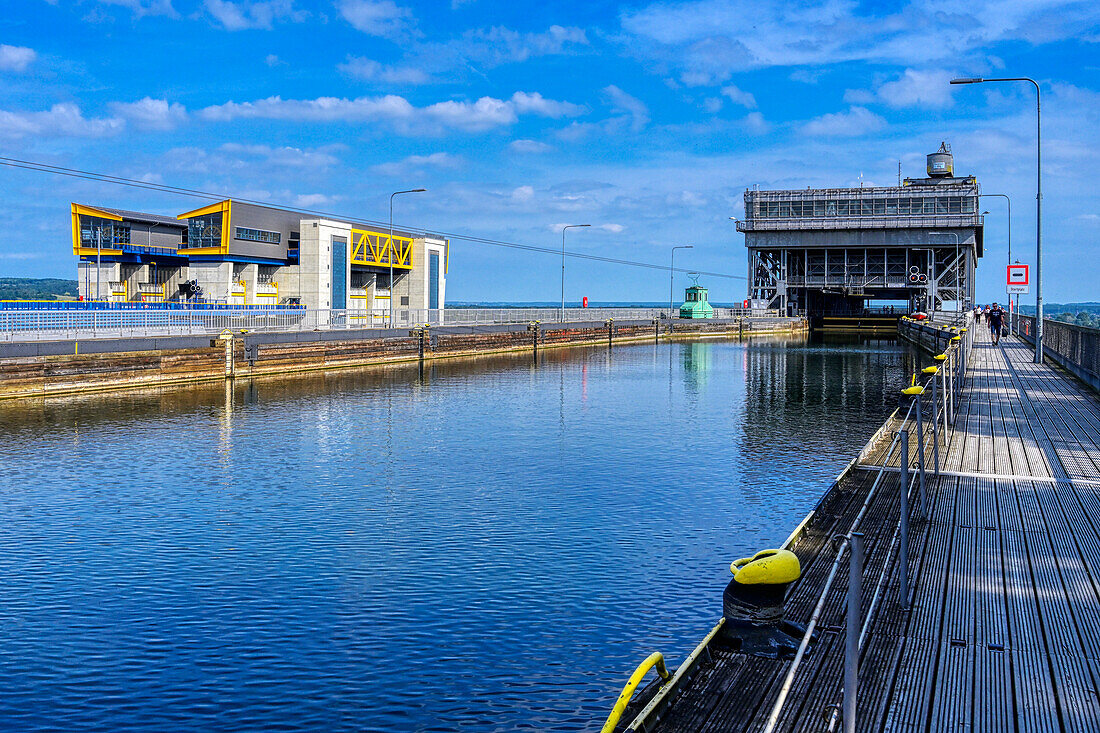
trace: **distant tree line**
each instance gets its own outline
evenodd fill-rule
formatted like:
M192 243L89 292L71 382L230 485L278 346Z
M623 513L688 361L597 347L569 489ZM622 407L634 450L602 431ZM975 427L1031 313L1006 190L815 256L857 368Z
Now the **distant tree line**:
M0 278L0 300L67 300L77 298L79 294L77 281L61 279Z
M1064 312L1054 315L1048 316L1052 320L1092 328L1100 328L1100 313L1094 313L1086 311L1081 311L1076 313Z

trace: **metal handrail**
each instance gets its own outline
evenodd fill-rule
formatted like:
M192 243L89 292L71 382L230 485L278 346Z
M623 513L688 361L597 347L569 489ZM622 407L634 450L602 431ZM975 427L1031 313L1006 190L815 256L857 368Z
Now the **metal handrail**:
M612 733L621 718L635 691L650 669L655 667L658 675L667 682L671 677L665 665L663 655L659 652L653 652L636 669L627 682L602 728L600 733Z
M844 556L851 546L851 538L858 530L859 525L867 512L895 450L899 446L902 430L910 420L917 401L912 401L900 423L878 469L878 473L859 512L844 535L838 535L837 554L794 658L789 668L764 730L768 733L774 733L800 664L805 654ZM967 358L972 347L972 335L968 330L964 338L957 342L950 342L946 351L961 362L962 374L965 374ZM881 576L863 624L856 649L858 654L862 648L885 580ZM886 573L898 536L901 521L894 532L882 573ZM830 731L834 727L839 713L835 706L829 724ZM905 488L907 495L911 490L912 478ZM964 315L961 320L969 323L969 318ZM918 450L923 453L925 446L921 445Z

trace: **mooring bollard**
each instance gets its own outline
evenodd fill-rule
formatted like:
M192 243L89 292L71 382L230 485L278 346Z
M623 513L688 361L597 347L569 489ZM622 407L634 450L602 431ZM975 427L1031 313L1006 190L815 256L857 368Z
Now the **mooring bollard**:
M655 344L659 343L660 329L660 319L657 318L653 319L655 329L654 333L655 339Z
M899 554L899 602L902 610L908 610L908 521L909 511L908 507L909 465L909 436L907 430L899 431L901 455L900 470L901 490L900 497Z
M609 319L605 323L607 328L608 344L609 349L613 345L614 327L613 323L613 319Z
M854 532L850 536L849 561L849 579L844 676L843 722L846 733L856 733L856 707L858 688L858 677L860 622L862 593L863 545L863 533Z
M533 356L537 358L540 336L540 321L535 321L528 324L528 329L532 334L533 352Z

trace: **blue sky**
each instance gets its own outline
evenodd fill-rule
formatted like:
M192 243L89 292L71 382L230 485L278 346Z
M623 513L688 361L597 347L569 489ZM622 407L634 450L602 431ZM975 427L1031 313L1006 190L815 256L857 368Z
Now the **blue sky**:
M924 156L945 139L954 146L957 173L977 174L985 192L1012 196L1014 260L1034 261L1034 93L1025 85L948 86L952 75L1033 76L1044 85L1044 297L1050 301L1100 299L1098 257L1100 144L1100 3L1053 0L943 0L911 3L718 1L537 3L460 0L424 3L384 0L14 0L0 17L0 155L384 221L390 191L424 186L429 192L398 198L395 220L400 224L559 248L561 224L591 223L591 229L569 230L569 250L664 264L672 244L693 244L676 264L744 276L746 252L728 217L740 215L745 187L786 188L895 183L899 159L905 175L922 175ZM196 199L0 167L0 276L76 277L66 217L72 200L173 214L195 208ZM561 262L552 256L455 241L448 287L448 300L556 300ZM668 273L572 259L567 266L568 299L660 301L668 295ZM1007 220L1002 199L987 199L987 255L979 269L979 300L1002 299ZM744 298L744 280L704 278L717 302Z

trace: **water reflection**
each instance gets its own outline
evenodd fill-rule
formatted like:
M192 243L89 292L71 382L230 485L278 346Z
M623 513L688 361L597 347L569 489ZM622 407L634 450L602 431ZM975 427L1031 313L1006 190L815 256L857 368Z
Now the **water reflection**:
M830 342L777 338L543 350L536 361L524 354L322 373L214 385L0 404L0 574L1 627L0 729L279 728L305 730L515 729L578 730L607 713L623 676L654 648L680 659L718 618L729 560L780 541L890 410L910 357L892 342Z

